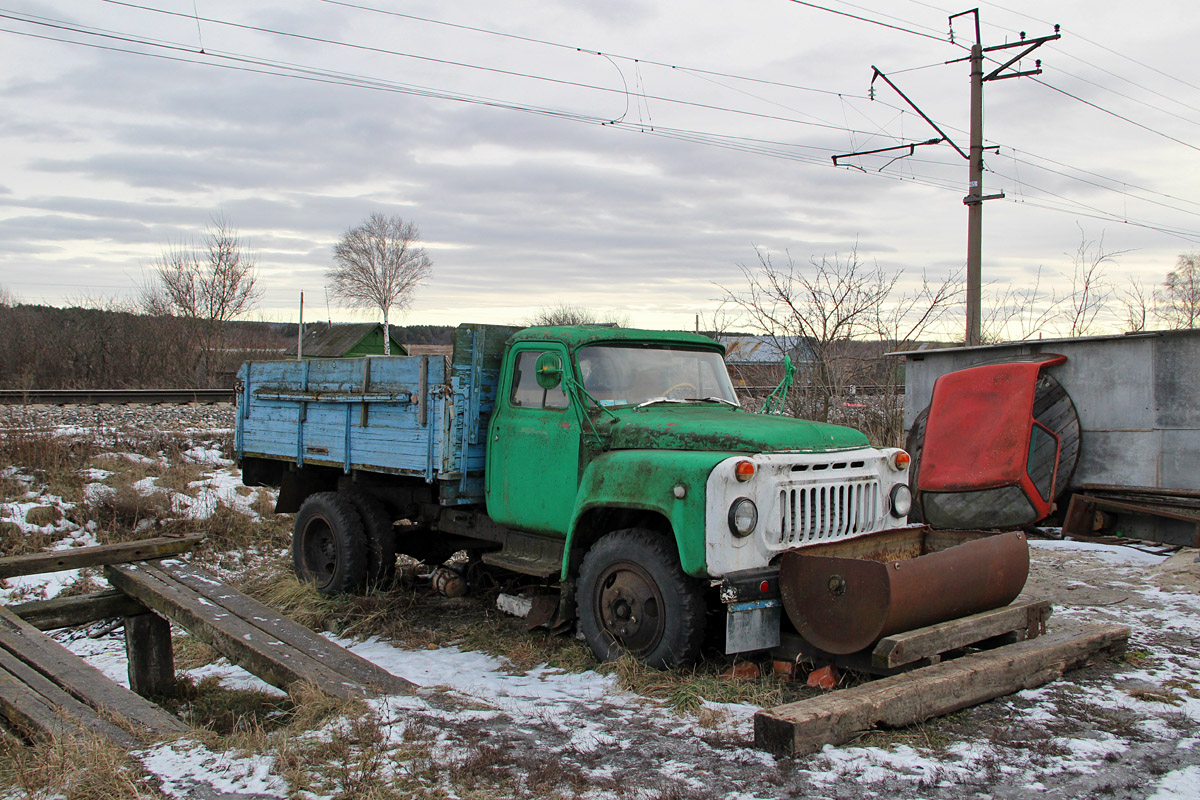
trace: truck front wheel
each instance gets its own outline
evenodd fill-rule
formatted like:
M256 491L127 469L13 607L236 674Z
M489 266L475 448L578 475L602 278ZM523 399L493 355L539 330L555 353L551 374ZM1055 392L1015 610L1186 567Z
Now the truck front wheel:
M335 492L322 492L310 495L302 504L296 517L292 545L295 572L300 580L313 583L321 594L330 595L357 590L365 583L367 570L367 544L362 522L353 502L348 498Z
M596 657L602 661L614 660L626 653L655 668L675 668L696 661L704 637L705 607L702 584L682 571L671 541L644 529L628 529L614 532L603 537L589 550L581 565L577 593L577 611L582 632Z

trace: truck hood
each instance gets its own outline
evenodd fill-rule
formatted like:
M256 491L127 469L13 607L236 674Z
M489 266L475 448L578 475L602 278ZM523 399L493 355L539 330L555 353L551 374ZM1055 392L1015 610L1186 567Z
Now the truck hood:
M755 414L727 407L667 405L640 409L621 409L606 432L610 449L710 450L748 453L798 451L827 451L853 449L870 445L867 437L858 431L847 427L777 416Z

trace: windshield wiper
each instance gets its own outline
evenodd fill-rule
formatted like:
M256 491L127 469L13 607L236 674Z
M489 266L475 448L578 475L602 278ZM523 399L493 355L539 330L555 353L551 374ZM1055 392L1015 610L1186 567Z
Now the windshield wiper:
M715 402L725 404L735 408L740 408L740 404L717 396L710 396L703 398L687 398L688 401L695 402Z
M653 404L662 403L673 403L677 404L690 402L688 400L671 398L664 396L659 396L657 397L651 398L636 405L634 409L640 409Z
M701 398L670 398L663 396L658 396L639 403L635 408L640 409L653 404L662 403L683 404L701 402L715 402L725 404L735 408L740 408L739 404L717 396L712 396Z

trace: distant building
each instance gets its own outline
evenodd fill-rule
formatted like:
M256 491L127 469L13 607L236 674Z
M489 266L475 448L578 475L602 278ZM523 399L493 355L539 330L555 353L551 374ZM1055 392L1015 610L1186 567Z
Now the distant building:
M315 323L305 325L302 352L303 358L334 358L384 355L383 325L379 323ZM408 355L408 350L395 337L394 332L391 337L391 355L401 356ZM296 346L288 347L287 355L294 358L297 354ZM391 328L391 333L397 329Z
M717 336L726 349L725 360L736 388L773 388L783 378L784 356L790 356L796 369L802 373L814 362L813 351L806 337L779 337L744 335Z

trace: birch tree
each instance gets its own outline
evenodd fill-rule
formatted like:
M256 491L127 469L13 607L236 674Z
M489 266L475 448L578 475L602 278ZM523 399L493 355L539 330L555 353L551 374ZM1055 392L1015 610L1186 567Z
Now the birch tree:
M143 311L153 316L178 317L185 321L196 350L194 369L197 379L207 385L213 378L214 359L227 323L253 308L261 297L261 288L257 285L256 258L225 219L218 217L210 222L200 243L184 242L171 246L153 263L153 276L142 288L140 302Z
M419 246L420 234L415 224L395 215L389 216L374 211L363 223L347 230L335 246L333 255L334 265L327 272L328 287L331 294L352 307L378 310L382 313L384 330L384 355L390 355L390 332L389 323L391 310L409 308L416 288L431 273L432 263L423 247Z

